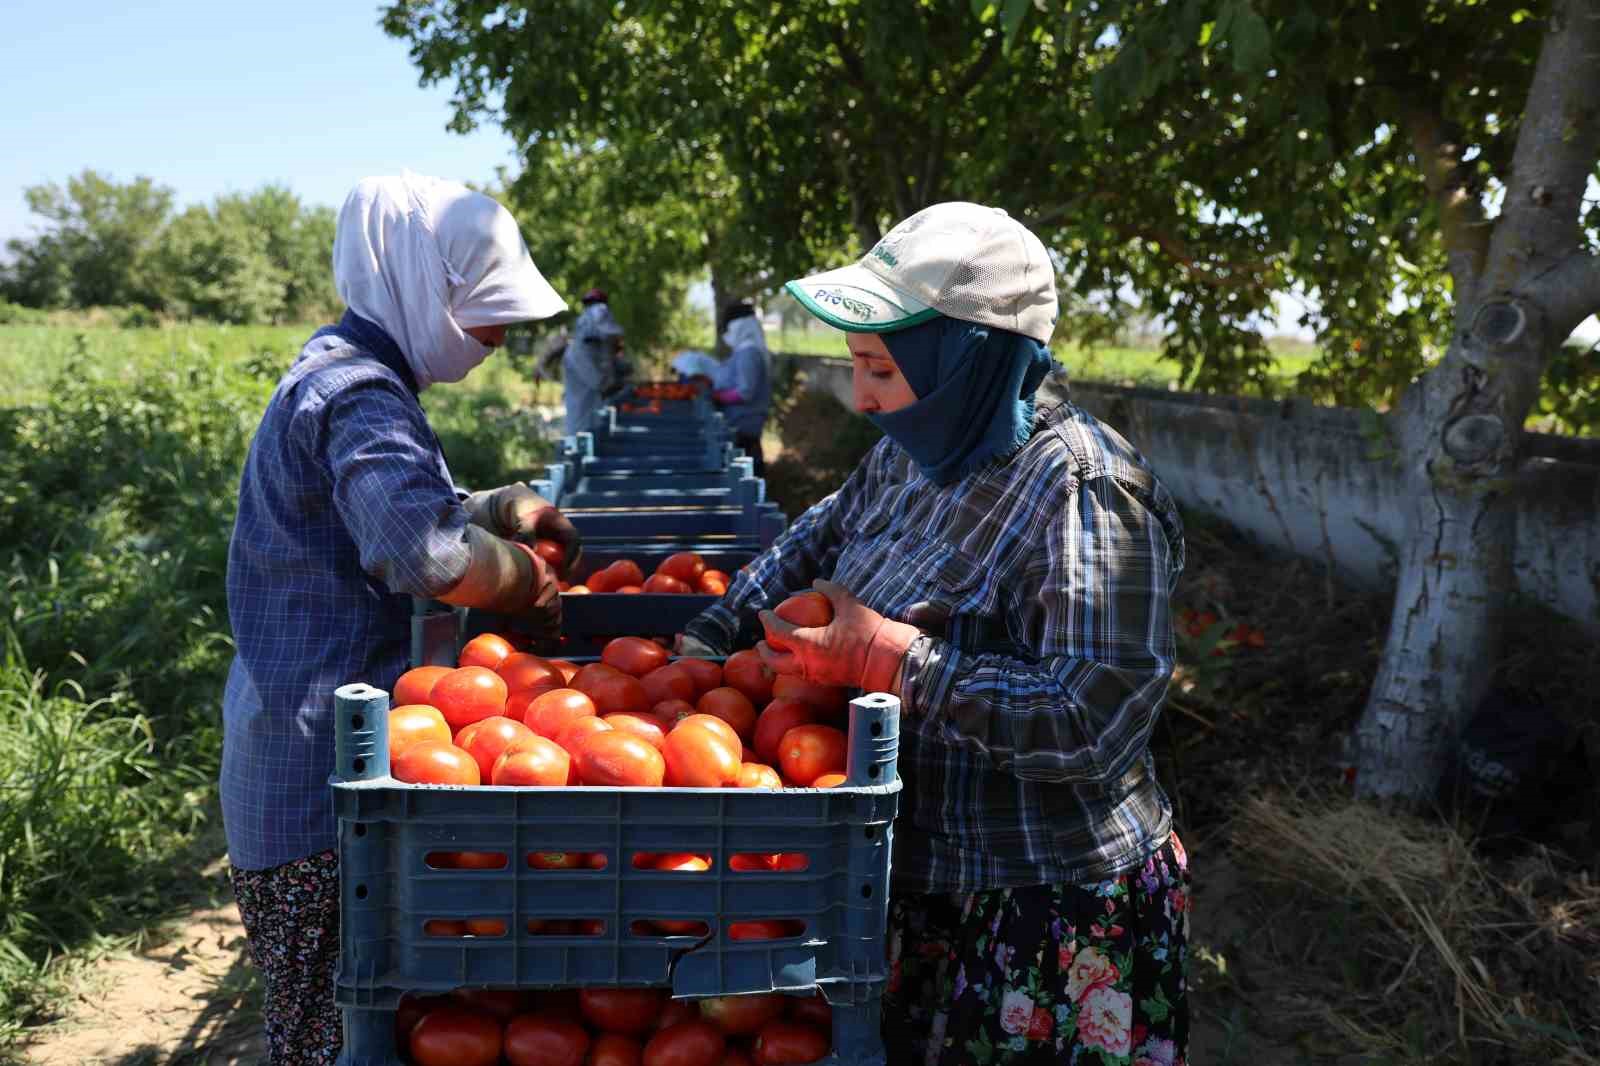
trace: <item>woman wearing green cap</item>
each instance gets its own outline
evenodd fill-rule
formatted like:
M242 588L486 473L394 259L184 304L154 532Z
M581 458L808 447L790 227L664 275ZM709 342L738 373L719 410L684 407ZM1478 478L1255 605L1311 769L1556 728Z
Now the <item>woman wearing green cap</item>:
M895 829L884 1032L891 1063L1182 1063L1186 1061L1187 858L1172 826L1171 805L1156 780L1149 744L1175 661L1169 602L1185 553L1180 519L1167 492L1129 442L1070 402L1047 347L1058 311L1052 262L1038 238L1002 211L966 202L930 206L899 224L857 264L790 283L787 289L812 312L844 332L854 361L854 405L886 434L841 488L805 513L771 549L740 572L725 598L686 627L686 652L726 652L766 634L783 646L757 645L771 669L822 684L895 693L902 701L899 771L904 785ZM788 594L812 585L830 598L835 619L825 627L794 628L769 611Z

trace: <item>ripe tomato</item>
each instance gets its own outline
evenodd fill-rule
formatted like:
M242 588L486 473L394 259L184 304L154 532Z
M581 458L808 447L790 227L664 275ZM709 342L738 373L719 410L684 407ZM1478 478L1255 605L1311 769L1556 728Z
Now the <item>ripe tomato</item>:
M493 671L481 666L468 666L454 670L443 676L435 683L427 702L439 709L452 729L458 731L473 722L503 713L508 693L506 683Z
M761 711L753 735L753 746L758 757L770 763L778 762L779 746L783 736L789 729L816 722L819 712L809 704L794 699L774 699Z
M591 736L576 753L577 774L581 784L595 786L660 787L663 783L666 766L662 752L637 736L614 729Z
M466 935L466 922L452 919L431 919L424 922L424 933L431 937L458 938Z
M535 697L524 713L523 722L536 734L555 740L573 721L598 714L596 707L590 696L570 687L550 690Z
M565 590L568 594L575 595L588 595L593 592L587 585L581 584L576 584Z
M698 553L690 552L680 552L669 556L659 564L656 571L657 575L665 575L693 585L706 570L705 560Z
M780 618L795 626L806 628L827 626L833 619L832 605L825 595L817 591L806 591L792 596L780 603L774 612Z
M819 685L791 675L777 676L773 686L773 698L790 699L810 704L825 714L842 712L846 706L845 689Z
M589 1033L578 1022L543 1014L531 1014L515 1018L507 1025L504 1036L504 1055L511 1066L583 1066L590 1044Z
M721 597L727 593L728 583L723 577L714 576L710 572L702 575L695 589L702 594L707 594Z
M696 713L694 706L687 701L674 699L661 702L655 705L652 709L651 714L662 721L664 726L669 729L674 726L680 721Z
M642 676L640 680L653 706L669 700L694 701L697 697L697 690L693 676L684 666L678 663L668 663Z
M495 764L502 754L524 741L536 739L532 730L522 723L503 716L495 716L481 720L461 732L466 739L459 746L473 756L479 766L480 782L491 782Z
M601 658L602 662L636 678L640 678L667 664L669 656L666 650L654 642L638 637L625 637L614 638L603 647Z
M656 857L652 864L655 869L661 870L687 872L702 872L710 869L710 856L688 853L670 853Z
M772 868L777 871L788 872L800 872L806 870L809 866L809 857L804 853L780 853L772 856Z
M680 658L674 664L688 671L695 684L696 696L717 687L723 685L723 668L719 664L696 658Z
M724 686L706 693L699 698L696 705L697 711L724 720L740 738L748 738L753 736L757 718L757 712L750 699L738 689Z
M649 712L653 704L638 678L619 672L608 675L603 675L592 681L588 691L599 713L603 714L618 713L628 713L641 714Z
M748 649L733 654L727 658L723 668L723 683L743 693L754 706L763 707L772 699L777 675L763 662L756 651Z
M668 999L668 994L664 989L644 988L586 988L578 990L579 1008L584 1019L598 1031L621 1034L641 1034L653 1029Z
M571 680L575 676L579 669L575 663L562 659L548 659L549 664L561 673L564 683L570 687Z
M397 780L408 783L454 785L479 785L481 780L478 764L470 754L452 745L436 741L419 741L404 749L398 758L391 760L391 773Z
M502 1050L502 1030L500 1022L494 1018L471 1010L454 1007L441 1007L427 1013L412 1028L409 1039L411 1057L416 1066L497 1066Z
M514 652L495 670L507 684L508 692L514 694L523 690L545 687L562 687L566 683L561 671L541 657L521 652Z
M785 733L780 743L780 768L785 776L794 781L804 783L813 782L824 774L841 772L845 769L847 754L847 740L845 734L834 727L817 724L796 726Z
M506 933L506 922L500 919L481 917L467 919L464 923L466 933L474 936L487 937L503 937Z
M735 1046L731 1046L726 1050L720 1066L754 1066L754 1061L744 1049Z
M509 692L503 716L526 723L527 709L537 697L565 686L560 683L549 683L538 686Z
M397 1004L395 1022L396 1046L402 1048L408 1047L410 1031L424 1015L437 1008L451 1004L448 996L406 993Z
M615 730L631 733L645 740L658 750L662 749L664 745L666 730L661 721L653 714L642 715L623 713L605 715L603 720Z
M831 772L819 776L811 783L810 787L820 789L833 788L843 784L847 779L845 773Z
M785 1010L785 997L777 993L713 997L701 1000L699 1005L703 1016L729 1036L757 1034L768 1023L781 1017Z
M442 869L502 869L508 864L504 853L489 851L473 851L443 852L429 852L425 860L432 867Z
M450 729L443 716L436 708L421 704L396 706L389 711L387 724L388 746L391 760L412 743L423 740L431 740L450 744L452 739Z
M586 664L577 670L576 674L568 682L569 686L580 691L588 692L591 686L601 678L615 676L622 673L614 666L603 662Z
M746 762L741 764L738 787L747 788L780 790L783 786L781 778L773 768L765 764Z
M755 1060L758 1066L790 1066L817 1062L829 1053L831 1041L829 1035L808 1025L791 1021L775 1020L763 1027L753 1047Z
M484 633L470 639L463 647L458 659L458 667L477 666L492 670L496 669L515 651L508 640L496 634Z
M590 737L596 734L612 731L612 727L601 719L594 716L575 718L554 738L557 744L567 751L574 761L572 766L573 776L569 779L569 783L576 783L576 758L578 753Z
M640 1041L629 1036L613 1032L601 1032L595 1039L591 1046L585 1066L641 1066L643 1046Z
M615 589L616 593L634 595L641 594L643 590L640 585L625 585Z
M571 769L569 754L553 741L536 735L531 735L500 755L491 768L488 780L494 786L564 786L568 781Z
M727 721L713 715L696 713L678 720L674 728L687 722L692 722L709 730L724 739L731 748L742 751L742 744L739 738Z
M658 1031L646 1045L642 1059L643 1066L719 1066L726 1046L725 1036L714 1025L702 1019L680 1023Z
M700 1020L699 1009L693 1001L682 999L668 999L654 1025L654 1031L660 1031L687 1022Z
M612 575L613 589L631 585L637 586L642 584L645 576L642 570L637 563L630 559L618 559L611 564L605 569Z
M789 1001L789 1016L791 1020L812 1026L823 1032L831 1033L831 1007L819 992L814 992L810 997L791 997Z
M694 587L688 583L669 575L657 573L646 579L641 587L643 592L661 594L688 594L694 592Z
M405 671L396 682L391 695L391 705L395 707L429 703L429 695L434 684L442 677L451 672L451 668L444 666L424 666Z
M540 538L535 541L534 552L558 571L565 566L567 555L565 546L560 542L544 538Z
M719 581L725 585L731 584L733 579L729 574L718 569L708 568L701 575L699 580L703 584L709 580Z
M696 715L682 721L667 735L661 753L665 760L666 770L665 781L669 786L707 788L735 786L738 782L741 764L736 746L698 720L703 716Z
M747 940L768 940L789 938L801 935L804 930L804 923L797 920L787 919L766 919L762 920L749 920L730 923L728 927L729 938L736 941Z

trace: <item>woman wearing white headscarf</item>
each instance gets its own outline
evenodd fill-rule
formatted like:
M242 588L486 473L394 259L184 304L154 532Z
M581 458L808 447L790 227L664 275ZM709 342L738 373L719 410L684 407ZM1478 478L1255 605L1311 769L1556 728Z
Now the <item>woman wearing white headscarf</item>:
M753 459L755 476L765 476L761 435L771 404L771 357L760 322L752 305L746 301L729 305L725 312L723 340L731 352L713 377L713 399L721 408L733 433L734 443Z
M575 324L563 357L563 382L565 406L565 431L568 436L590 430L594 414L602 404L603 396L617 384L620 375L619 354L625 332L610 311L606 292L595 287L582 297L584 308Z
M411 595L528 616L545 628L560 625L557 574L528 547L540 536L561 540L574 563L580 550L576 530L548 503L518 484L469 495L457 491L417 396L435 383L459 381L503 342L507 325L551 316L565 306L534 266L510 214L495 201L460 184L409 174L364 180L350 193L339 215L334 248L335 281L348 310L338 324L317 331L279 382L252 442L243 472L225 582L236 652L225 690L222 801L233 885L254 960L265 976L265 1027L272 1066L335 1063L342 1039L332 980L338 953L338 878L335 822L327 781L334 768L333 691L357 679L389 689L408 665Z

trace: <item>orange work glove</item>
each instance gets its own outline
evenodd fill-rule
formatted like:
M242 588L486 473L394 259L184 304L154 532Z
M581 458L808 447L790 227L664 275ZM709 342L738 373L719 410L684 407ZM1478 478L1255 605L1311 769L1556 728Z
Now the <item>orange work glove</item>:
M895 692L904 655L921 631L912 625L887 618L866 606L844 587L833 582L819 579L812 584L832 604L834 619L826 626L801 628L788 623L769 610L758 614L768 637L756 646L763 662L777 673L797 676L820 685L858 688L867 692ZM774 637L789 650L783 652L768 642Z

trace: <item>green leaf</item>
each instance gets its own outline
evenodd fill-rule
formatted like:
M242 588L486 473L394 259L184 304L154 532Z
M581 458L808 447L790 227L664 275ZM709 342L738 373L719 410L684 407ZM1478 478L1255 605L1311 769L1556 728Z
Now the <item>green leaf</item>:
M1242 4L1236 10L1229 28L1228 41L1231 46L1234 70L1242 74L1260 74L1265 72L1271 64L1272 43L1270 30L1264 18L1247 4Z
M1005 5L1002 11L1001 18L1004 37L1004 51L1009 54L1028 13L1033 7L1033 0L1004 0Z

